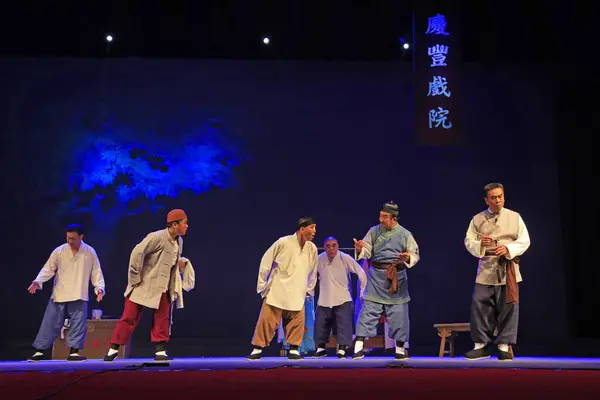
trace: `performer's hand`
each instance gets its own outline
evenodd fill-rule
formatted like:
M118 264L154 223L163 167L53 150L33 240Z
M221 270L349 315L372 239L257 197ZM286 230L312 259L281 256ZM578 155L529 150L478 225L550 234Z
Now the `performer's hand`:
M357 252L360 253L362 250L365 244L363 240L358 240L354 238L353 240L354 242L354 246Z
M481 240L481 244L484 246L490 246L492 244L492 240L491 237L487 236L483 236Z
M99 290L97 296L96 301L97 299L97 303L98 302L102 301L103 297L103 295L102 291Z
M36 294L34 293L38 290L40 290L40 285L36 282L32 282L32 283L27 290L32 294Z
M398 256L401 260L405 262L409 262L410 260L410 252L407 251L403 253L399 253Z
M187 264L187 260L180 258L178 261L178 266L181 273L183 273Z
M306 296L306 301L311 302L313 301L311 300L312 298L308 293Z
M495 255L500 256L509 254L507 247L504 245L500 245L496 247L494 251Z

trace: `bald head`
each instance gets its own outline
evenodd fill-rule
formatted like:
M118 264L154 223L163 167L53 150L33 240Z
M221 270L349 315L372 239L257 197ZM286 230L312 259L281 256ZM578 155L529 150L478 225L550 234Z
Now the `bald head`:
M325 239L324 244L324 248L330 260L334 258L337 254L339 249L339 245L337 240L334 236L330 236Z
M332 236L328 236L330 237L325 238L324 243L325 244L330 241L338 242L336 238Z

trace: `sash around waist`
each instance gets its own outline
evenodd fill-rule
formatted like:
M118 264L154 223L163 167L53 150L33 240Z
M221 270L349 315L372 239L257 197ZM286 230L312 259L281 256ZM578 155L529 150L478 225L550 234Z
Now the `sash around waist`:
M386 269L390 267L395 267L398 269L402 269L402 263L388 263L374 262L370 262L370 265L375 268L380 269Z

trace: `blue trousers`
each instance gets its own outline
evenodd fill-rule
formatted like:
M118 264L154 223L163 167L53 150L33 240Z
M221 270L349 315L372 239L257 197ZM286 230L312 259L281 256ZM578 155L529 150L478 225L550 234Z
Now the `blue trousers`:
M83 347L86 334L87 322L88 305L87 301L79 300L74 301L57 303L50 299L46 308L44 316L39 330L33 345L36 350L45 350L50 349L60 332L66 318L70 320L70 325L67 336L66 341L67 346L82 349Z
M408 303L402 304L386 304L378 303L365 299L359 316L356 331L356 336L369 337L373 337L377 335L377 326L382 315L386 315L389 329L389 337L397 341L405 342L409 342L409 333L410 327Z
M504 344L515 345L517 341L519 310L519 303L506 304L506 285L491 285L475 284L471 308L471 316L470 320L471 332L471 336L474 343L482 343L486 344L494 341L493 334L496 327L498 331L498 335L495 342L498 344Z
M337 344L346 346L352 344L353 322L353 303L349 301L338 306L332 307L326 307L318 306L316 314L315 335L315 340L318 346L322 347L328 343L332 328L334 328Z

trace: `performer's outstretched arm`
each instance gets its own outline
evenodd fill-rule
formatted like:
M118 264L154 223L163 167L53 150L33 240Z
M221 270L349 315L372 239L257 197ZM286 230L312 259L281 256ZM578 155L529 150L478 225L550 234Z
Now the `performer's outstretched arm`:
M49 258L36 277L33 282L37 284L40 290L42 288L44 283L46 282L54 276L57 270L58 266L59 253L58 250L54 250L51 254Z
M359 260L364 258L365 259L369 259L372 254L372 246L371 231L369 231L361 241L355 241L355 259ZM356 247L357 243L362 246L359 252Z

